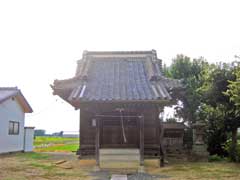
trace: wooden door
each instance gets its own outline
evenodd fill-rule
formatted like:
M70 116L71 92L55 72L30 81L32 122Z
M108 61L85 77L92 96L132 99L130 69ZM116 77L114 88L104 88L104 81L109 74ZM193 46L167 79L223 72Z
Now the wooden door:
M137 119L138 118L125 118L121 119L121 117L116 117L112 118L108 117L105 117L101 119L101 147L105 148L110 147L115 148L113 147L120 148L127 148L132 147L137 148L139 145L139 123ZM124 138L124 132L126 138ZM123 128L122 125L122 121L123 123Z

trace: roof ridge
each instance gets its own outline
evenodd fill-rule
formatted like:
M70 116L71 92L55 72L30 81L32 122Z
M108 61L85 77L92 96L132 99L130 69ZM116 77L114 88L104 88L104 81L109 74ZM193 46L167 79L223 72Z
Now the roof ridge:
M145 51L141 50L137 51L139 50L135 51L90 51L86 50L82 53L85 55L99 55L97 54L102 55L106 54L110 55L113 54L111 55L118 54L156 54L156 50L152 49L152 50Z
M0 90L19 90L17 86L13 87L0 87Z

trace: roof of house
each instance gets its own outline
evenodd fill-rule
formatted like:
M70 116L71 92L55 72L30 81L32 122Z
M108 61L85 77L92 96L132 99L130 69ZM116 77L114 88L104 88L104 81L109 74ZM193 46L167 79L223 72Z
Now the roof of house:
M177 122L163 122L162 125L164 129L179 129L183 130L187 127L183 124L185 123Z
M33 111L31 107L24 96L23 95L20 90L16 87L0 87L0 104L9 99L10 98L15 97L20 104L23 109L23 110L25 113L29 113L33 112Z
M64 80L55 80L53 86L54 94L60 95L64 99L70 102L77 101L85 102L94 101L101 101L105 102L112 101L142 101L171 100L170 90L181 87L180 81L166 78L161 74L162 66L162 61L158 58L155 50L151 51L111 51L107 52L85 51L81 60L79 60L75 76L72 78Z

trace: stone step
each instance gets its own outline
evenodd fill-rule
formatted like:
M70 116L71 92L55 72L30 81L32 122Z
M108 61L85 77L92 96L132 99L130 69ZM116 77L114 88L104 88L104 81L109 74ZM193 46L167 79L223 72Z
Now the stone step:
M136 154L132 155L126 155L128 154L121 155L117 154L117 155L110 154L112 155L100 155L100 161L129 161L127 162L132 161L139 161L140 159L140 155L134 155Z
M127 175L123 175L113 174L111 178L111 180L127 180Z
M99 155L100 163L100 167L103 168L138 168L140 161L140 154L139 149L100 149L100 157Z
M139 167L139 162L136 161L132 162L119 162L113 161L115 162L103 161L105 162L100 162L100 168L103 169L107 170L111 169L111 171L114 169L119 169L123 170L127 172L132 171L136 171Z
M100 149L99 153L101 154L99 155L139 155L140 151L139 153L139 149L135 149L136 148L132 149Z

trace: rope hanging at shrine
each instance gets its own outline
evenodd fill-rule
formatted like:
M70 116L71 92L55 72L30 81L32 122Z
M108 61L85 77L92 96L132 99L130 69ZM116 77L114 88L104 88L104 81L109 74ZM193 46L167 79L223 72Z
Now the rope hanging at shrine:
M127 138L126 137L124 125L122 112L123 110L124 109L119 109L121 120L122 131L123 135L124 143L128 142L127 141Z

